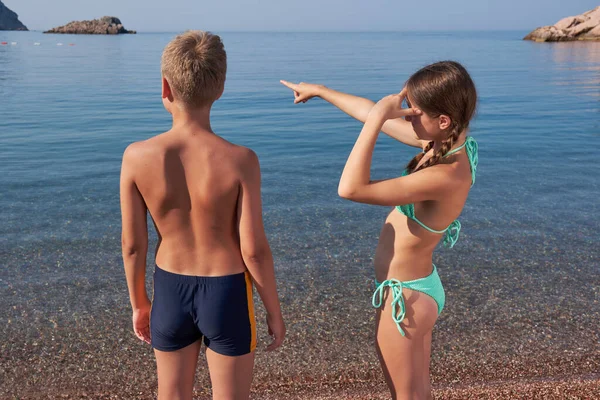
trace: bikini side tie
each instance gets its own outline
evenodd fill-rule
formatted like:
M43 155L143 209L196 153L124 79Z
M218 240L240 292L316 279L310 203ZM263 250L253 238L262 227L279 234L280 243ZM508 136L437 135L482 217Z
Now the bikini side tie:
M380 283L376 281L377 287L373 295L372 302L373 307L380 308L382 305L384 297L384 293L385 287L389 287L392 293L392 300L391 304L392 312L392 317L397 326L398 329L402 336L406 336L401 326L401 324L405 317L405 312L406 312L403 294L402 290L403 288L402 282L396 279L390 279Z

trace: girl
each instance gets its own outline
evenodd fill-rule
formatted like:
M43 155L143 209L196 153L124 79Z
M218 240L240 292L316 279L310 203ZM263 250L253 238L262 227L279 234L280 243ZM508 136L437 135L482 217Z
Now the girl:
M388 215L381 232L374 260L376 283L372 305L377 308L376 323L376 347L385 377L393 399L431 399L429 372L432 329L444 306L445 294L435 266L432 262L432 252L441 240L446 247L452 247L458 239L461 224L455 219L460 215L475 177L477 162L477 143L467 135L469 123L475 112L477 96L474 83L463 66L456 62L444 61L424 67L411 76L400 94L387 96L375 104L369 100L336 91L320 85L281 81L284 85L293 90L296 104L319 96L362 122L364 126L347 161L339 183L338 193L341 197L357 202L395 207ZM422 152L412 159L398 178L375 181L369 178L373 150L380 131L408 145L422 148ZM404 100L409 108L401 107Z

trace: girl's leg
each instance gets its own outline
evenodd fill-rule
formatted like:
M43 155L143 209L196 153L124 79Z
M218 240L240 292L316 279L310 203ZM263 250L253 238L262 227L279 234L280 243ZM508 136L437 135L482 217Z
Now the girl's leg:
M253 377L253 371L255 352L240 356L235 357L222 355L207 348L206 354L211 378L213 397L214 400L245 400L249 399L251 385Z
M430 343L431 332L437 318L437 303L429 296L420 292L404 289L406 315L401 327L406 335L402 337L391 315L391 296L387 293L384 304L378 311L376 338L379 357L393 399L397 400L410 399L427 399L430 394L429 385L429 369Z
M425 356L424 368L422 378L423 376L423 384L425 388L426 398L428 400L433 400L431 389L430 374L430 364L431 346L432 332L430 331L426 335L423 342L424 346L423 348L423 352ZM437 307L436 310L437 313Z
M155 349L155 355L157 363L158 381L158 400L192 400L194 381L198 356L201 344L201 339L184 348L171 352L164 352Z

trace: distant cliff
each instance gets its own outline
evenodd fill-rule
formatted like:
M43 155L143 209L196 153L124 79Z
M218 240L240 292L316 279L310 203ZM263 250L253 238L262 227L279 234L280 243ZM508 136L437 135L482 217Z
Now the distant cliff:
M18 15L3 4L1 0L0 1L0 30L9 30L28 31L27 27L22 23L18 20Z
M567 17L560 20L555 25L542 27L536 29L525 37L524 40L531 40L541 42L547 42L589 40L600 41L600 5L594 9L577 16Z
M119 18L111 17L107 16L96 20L74 21L66 25L55 28L43 33L74 34L90 34L105 35L128 34L135 34L136 31L125 30Z

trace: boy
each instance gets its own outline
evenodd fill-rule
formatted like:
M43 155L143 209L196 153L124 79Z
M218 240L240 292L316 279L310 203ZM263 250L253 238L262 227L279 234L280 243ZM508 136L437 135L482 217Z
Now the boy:
M223 93L227 67L225 50L219 36L207 32L190 31L176 37L165 49L162 58L162 97L164 106L174 119L172 129L148 140L131 144L124 152L121 177L122 243L125 270L133 314L133 328L137 337L153 345L156 355L159 399L191 399L197 360L202 340L205 344L214 399L248 399L251 385L256 335L252 297L252 281L256 286L267 312L267 323L274 340L266 350L273 350L281 345L285 331L276 288L272 256L263 227L260 185L260 170L257 156L252 150L229 143L211 131L210 112L212 105ZM159 238L155 256L154 295L152 305L145 290L145 275L148 240L146 212L151 214Z

